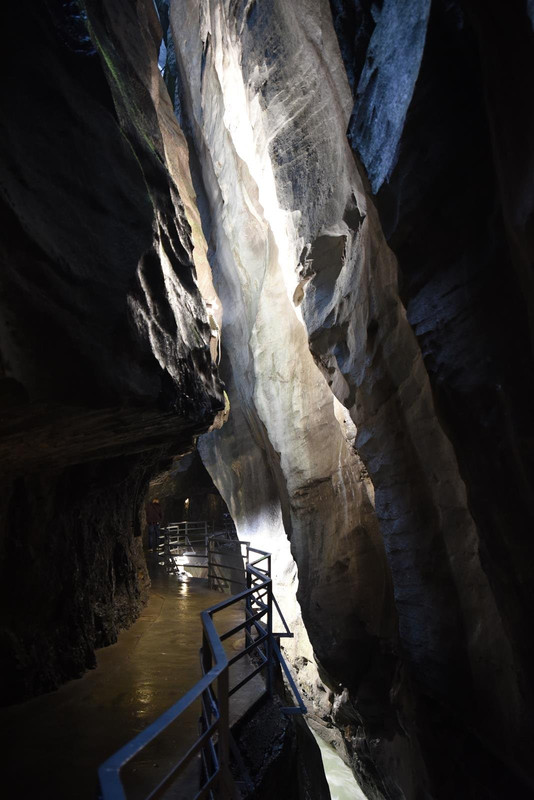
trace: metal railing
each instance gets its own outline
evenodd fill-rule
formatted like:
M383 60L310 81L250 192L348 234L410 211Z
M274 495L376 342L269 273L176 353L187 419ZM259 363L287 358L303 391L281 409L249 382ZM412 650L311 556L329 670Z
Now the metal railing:
M222 532L209 536L204 533L208 530L208 523L171 523L158 531L157 553L161 563L169 573L181 574L188 568L207 570L207 576L210 582L210 587L224 591L228 589L236 591L245 586L248 542L243 542Z
M175 522L167 524L163 530L171 537L177 546L188 547L196 551L197 548L205 548L205 544L208 537L212 532L212 525L206 521L183 521L181 522Z
M197 701L201 700L201 713L198 737L185 754L146 796L146 800L159 798L181 778L195 757L201 761L198 791L190 800L239 800L240 791L231 771L231 749L236 765L242 764L239 752L231 736L229 706L230 698L257 675L265 673L265 688L259 699L273 695L274 668L280 664L298 705L282 708L286 714L306 713L306 709L279 647L279 637L292 637L272 590L271 567L271 554L247 546L246 589L201 613L203 636L201 652L202 677L192 689L156 720L104 763L99 769L102 800L127 800L121 776L121 770L174 723ZM244 601L245 608L244 621L219 635L213 620L220 612ZM259 664L233 687L229 686L229 670L232 665L243 659L249 659L253 654ZM241 632L245 632L244 648L231 658L226 655L223 642ZM273 633L273 607L277 610L285 630L280 633Z

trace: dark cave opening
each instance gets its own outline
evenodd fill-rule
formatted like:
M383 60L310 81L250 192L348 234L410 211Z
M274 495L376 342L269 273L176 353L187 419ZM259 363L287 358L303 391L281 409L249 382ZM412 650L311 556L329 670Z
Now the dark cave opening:
M235 526L225 502L204 465L197 450L174 463L170 469L152 479L149 485L148 498L158 498L162 511L163 523L196 522L206 522L208 532L213 533L231 529L235 530ZM146 525L144 526L144 543L147 547Z

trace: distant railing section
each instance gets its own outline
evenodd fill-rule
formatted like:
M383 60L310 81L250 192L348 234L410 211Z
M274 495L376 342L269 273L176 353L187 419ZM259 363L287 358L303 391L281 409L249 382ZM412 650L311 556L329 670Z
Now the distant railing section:
M210 588L234 591L243 588L246 584L247 542L243 542L234 537L228 535L224 532L208 535L209 527L208 522L182 522L168 524L165 528L161 528L158 535L157 552L160 561L169 573L184 574L187 568L207 570L206 575L210 582Z
M281 611L273 595L271 572L271 555L241 542L246 548L246 589L202 612L203 640L201 651L202 678L189 692L101 766L99 772L103 800L127 800L120 771L137 755L159 736L197 701L201 700L199 736L183 757L174 765L145 798L161 798L171 785L177 784L194 758L199 758L202 766L198 791L190 800L237 800L240 796L239 788L230 768L231 749L236 764L242 763L230 730L229 699L257 675L264 674L265 688L261 697L273 695L274 667L281 665L297 704L282 709L286 714L306 713L306 709L279 648L279 637L292 637ZM217 633L213 618L222 611L244 601L244 621L223 633ZM255 658L253 671L233 686L229 687L229 668L240 660L251 656ZM244 648L229 659L222 643L241 631L245 633ZM273 633L273 606L277 611L285 629L280 633Z

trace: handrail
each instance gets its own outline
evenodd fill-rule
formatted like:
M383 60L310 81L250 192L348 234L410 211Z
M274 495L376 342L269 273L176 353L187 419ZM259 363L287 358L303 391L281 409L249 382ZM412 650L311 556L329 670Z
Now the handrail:
M275 662L280 663L298 705L281 709L287 714L306 713L306 708L278 646L277 637L292 635L273 596L271 572L271 554L251 547L247 542L247 588L202 612L203 641L201 651L202 677L196 685L151 724L101 765L98 772L103 800L127 800L120 773L126 764L170 726L200 697L202 707L199 736L183 757L170 770L147 796L147 800L159 797L179 776L197 753L201 754L203 784L193 800L211 799L234 800L238 795L230 769L230 743L229 698L265 668L267 687L262 696L273 694L273 667ZM215 614L245 600L245 621L221 634L217 633L213 619ZM254 651L259 652L261 664L233 687L229 688L229 666ZM224 650L223 641L245 628L245 648L229 660ZM272 633L273 601L284 625L285 633ZM266 560L268 569L261 569L256 564ZM251 553L262 556L250 563ZM266 616L266 622L263 626L259 620ZM267 592L267 603L262 602ZM217 682L217 692L212 691Z
M181 574L186 567L201 569L206 569L211 588L224 590L228 583L234 583L245 582L246 568L246 554L243 549L249 547L249 542L240 541L224 532L213 534L209 536L205 535L208 523L204 522L188 522L170 523L159 531L157 546L157 554L163 561L165 567L169 573ZM243 560L240 566L218 561L213 556L220 555L227 555L224 550L218 550L220 545L224 548L224 544L238 545L240 555ZM191 531L192 527L201 533ZM182 562L178 559L187 559ZM189 559L195 558L194 562Z

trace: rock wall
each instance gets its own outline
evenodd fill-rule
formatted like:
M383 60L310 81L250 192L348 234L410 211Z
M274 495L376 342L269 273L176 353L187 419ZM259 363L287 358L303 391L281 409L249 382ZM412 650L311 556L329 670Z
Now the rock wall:
M229 388L230 418L222 430L201 443L201 454L230 509L241 537L276 553L276 588L291 626L299 632L292 656L315 695L318 680L306 634L310 637L325 680L332 686L350 686L379 727L396 724L388 695L395 666L396 625L390 578L372 504L372 490L354 448L351 421L338 404L310 354L307 333L292 300L297 284L291 285L296 247L302 248L291 212L280 204L269 144L273 129L286 123L287 97L280 98L276 120L262 129L262 112L258 95L247 94L248 79L239 66L256 69L256 54L246 51L258 45L273 19L266 10L261 35L247 38L238 13L238 20L220 3L191 4L171 4L170 18L177 58L184 81L181 113L189 119L211 213L211 227L206 233L213 255L214 281L223 306L223 349L229 357L221 363L221 374ZM296 45L281 38L274 44L268 84L273 94L290 95L288 72L293 68L284 58ZM351 155L342 132L336 146ZM298 568L298 607L295 602L296 561ZM294 177L286 174L285 190L290 191ZM310 132L313 143L324 132ZM317 182L316 187L326 195L328 188ZM297 38L301 30L298 22L293 32ZM337 49L332 30L330 44ZM289 15L296 22L297 9ZM279 160L287 167L282 151Z
M275 695L274 700L263 704L251 715L239 721L232 730L248 775L248 790L242 791L243 800L269 800L282 790L286 797L301 800L330 800L331 796L323 769L320 750L303 718L299 715L289 716L280 711L283 701ZM236 780L243 780L243 774L236 769Z
M331 693L322 693L311 668L303 676L322 714L341 728L354 767L372 797L494 797L531 791L528 751L531 736L530 643L524 635L531 573L525 523L533 510L528 460L531 423L521 380L532 382L526 306L519 289L529 288L524 265L530 234L528 191L522 181L522 205L508 185L507 124L497 118L506 81L484 82L483 73L495 77L491 44L496 35L496 11L488 21L478 4L411 2L406 5L339 2L205 2L170 2L170 18L179 72L180 112L196 150L205 191L203 223L223 312L223 370L232 409L228 425L202 440L201 454L245 538L253 538L280 555L279 587L295 619L299 610L289 601L298 568L298 601L321 674ZM313 660L306 641L291 653L296 667ZM504 28L511 43L521 20L514 10ZM527 50L511 62L531 65ZM530 112L515 110L528 127Z
M51 2L3 8L3 62L0 123L3 151L0 179L0 210L2 226L0 294L1 346L0 399L1 501L0 554L2 702L9 703L51 688L94 663L94 648L115 641L119 629L134 620L145 597L147 579L139 536L138 511L151 475L173 456L190 450L197 435L209 428L224 402L210 351L211 327L195 275L193 191L188 171L182 168L180 189L173 178L181 162L187 165L187 149L156 66L161 32L152 4L87 3L82 14L75 3Z

